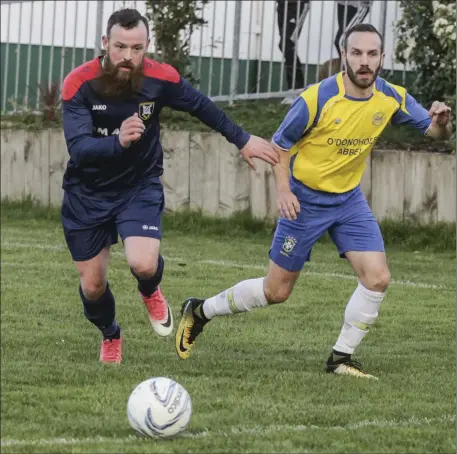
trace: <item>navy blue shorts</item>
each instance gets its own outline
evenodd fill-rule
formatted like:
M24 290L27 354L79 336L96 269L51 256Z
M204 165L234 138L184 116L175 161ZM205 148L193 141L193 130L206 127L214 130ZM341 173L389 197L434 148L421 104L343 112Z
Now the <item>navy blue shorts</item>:
M347 251L375 251L384 252L384 243L379 226L360 188L356 188L344 197L337 198L338 203L330 204L329 199L325 200L318 192L307 189L305 198L301 195L306 191L294 191L300 203L301 210L296 220L288 220L284 218L279 218L269 255L271 260L282 268L291 271L300 271L306 262L310 260L312 247L323 234L328 231L339 252L340 257L344 258Z
M118 243L118 234L123 241L128 237L132 236L147 237L161 239L162 233L162 214L164 210L164 199L163 186L156 182L144 186L122 200L111 201L89 198L70 192L65 192L61 212L61 218L66 242L74 261L86 261L98 255L105 247Z

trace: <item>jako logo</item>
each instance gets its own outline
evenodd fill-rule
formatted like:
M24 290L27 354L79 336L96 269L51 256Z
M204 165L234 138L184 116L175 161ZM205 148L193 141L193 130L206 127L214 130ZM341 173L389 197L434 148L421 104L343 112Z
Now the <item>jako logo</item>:
M159 230L158 227L154 226L143 225L142 228L144 230L152 230L157 231Z
M105 105L93 105L93 106L92 110L95 111L93 110L99 111L103 110L103 111L107 109L107 106Z

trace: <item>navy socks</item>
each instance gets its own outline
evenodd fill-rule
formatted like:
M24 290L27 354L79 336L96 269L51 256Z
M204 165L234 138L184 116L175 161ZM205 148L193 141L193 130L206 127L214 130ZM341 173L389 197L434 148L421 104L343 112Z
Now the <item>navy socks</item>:
M144 279L137 275L132 268L130 269L133 276L137 279L138 283L138 290L146 297L151 296L156 290L162 279L164 268L164 261L163 256L159 255L157 270L153 277Z
M84 308L84 314L88 320L98 328L103 334L105 338L120 338L120 329L115 319L115 300L108 283L107 284L106 289L103 295L102 295L95 301L88 300L83 293L81 286L79 286L79 292Z

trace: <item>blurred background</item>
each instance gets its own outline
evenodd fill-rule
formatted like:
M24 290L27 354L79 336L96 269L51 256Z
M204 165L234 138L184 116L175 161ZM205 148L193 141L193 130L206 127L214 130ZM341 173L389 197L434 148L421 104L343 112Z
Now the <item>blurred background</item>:
M173 66L197 88L217 102L235 122L251 133L269 139L280 125L294 99L305 87L341 70L340 51L345 30L357 23L371 23L383 34L386 55L381 76L392 83L402 85L427 108L436 100L445 101L455 110L456 62L456 3L450 0L390 1L368 0L270 0L264 1L240 0L52 1L1 1L0 106L2 161L1 186L2 200L22 200L27 197L47 205L59 205L62 196L61 181L68 157L62 129L60 92L63 80L72 69L102 53L101 44L109 16L119 8L134 7L148 18L151 34L150 57ZM200 209L212 215L223 216L246 210L254 217L275 219L276 214L275 191L271 169L261 164L257 173L251 173L236 161L237 152L219 135L206 136L210 129L189 114L165 108L160 113L165 172L163 178L169 211ZM455 221L455 133L450 141L434 141L411 128L388 125L368 160L361 187L378 219L412 220L416 222ZM196 190L192 185L196 179L202 183Z
M396 51L400 38L402 44L411 47L413 40L398 28L404 15L402 1L252 1L186 1L166 0L159 1L1 1L1 113L6 113L26 109L39 109L44 95L53 87L56 96L64 78L72 69L100 53L101 40L108 18L115 10L125 7L136 8L150 19L152 37L149 51L152 56L175 66L203 92L215 100L226 100L266 98L287 98L291 89L300 89L340 69L338 49L335 40L338 32L355 22L371 23L384 35L386 56L383 75L401 84L413 84L412 62L407 58L398 58ZM339 8L343 11L343 27L339 26Z

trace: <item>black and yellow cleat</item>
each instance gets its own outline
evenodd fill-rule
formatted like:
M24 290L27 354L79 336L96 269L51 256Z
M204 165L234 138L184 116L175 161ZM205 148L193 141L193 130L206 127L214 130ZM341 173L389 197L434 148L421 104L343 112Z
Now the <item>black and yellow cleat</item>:
M363 371L362 366L358 361L352 359L350 354L344 354L337 352L333 351L327 361L326 366L326 372L333 373L339 375L345 375L352 376L360 378L364 378L378 380L378 378L372 375L368 374Z
M192 347L195 345L195 340L202 331L204 327L209 320L204 316L202 307L204 300L193 298L187 298L182 305L181 313L182 317L178 326L175 338L175 345L178 356L182 359L187 359L190 355Z

